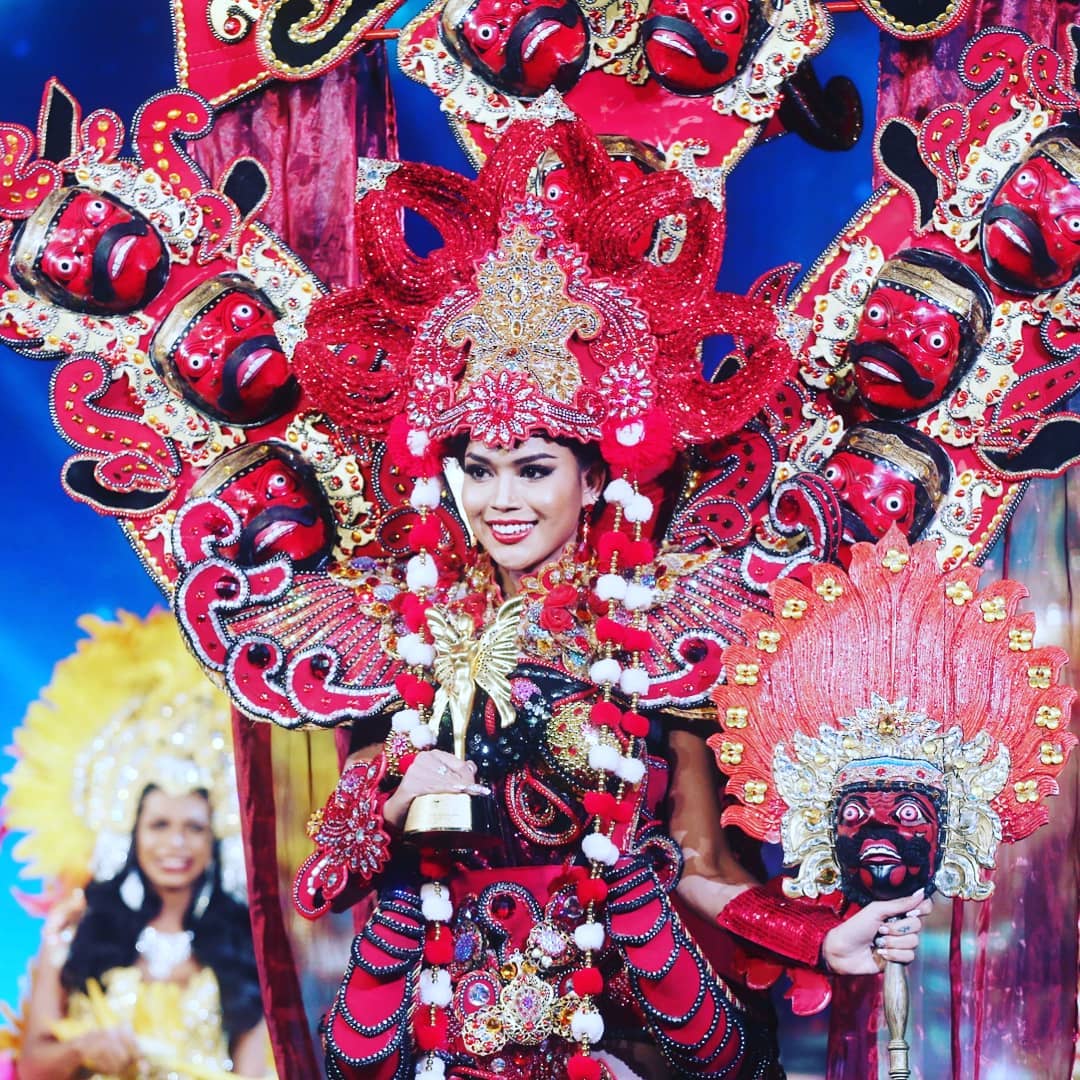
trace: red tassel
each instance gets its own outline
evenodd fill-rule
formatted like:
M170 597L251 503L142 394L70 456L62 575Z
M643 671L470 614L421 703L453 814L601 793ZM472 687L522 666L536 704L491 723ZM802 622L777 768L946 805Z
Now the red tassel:
M588 813L601 818L611 818L614 814L616 807L616 800L611 793L590 791L584 795L583 804Z
M596 636L598 641L602 643L611 643L622 646L626 638L626 631L633 628L626 627L609 617L602 617L596 621Z
M623 823L629 822L633 816L635 805L635 800L632 796L616 803L612 810L611 816L616 822Z
M567 1060L567 1073L569 1080L601 1080L601 1067L599 1062L582 1054L575 1054Z
M655 641L653 634L646 630L633 627L623 627L623 646L629 653L646 653L653 647Z
M628 544L632 543L631 538L621 532L610 530L600 535L597 542L597 565L603 573L609 571L614 558L617 567L621 568L624 562Z
M603 990L603 979L600 971L595 967L587 967L573 973L572 982L575 992L581 997L599 995Z
M403 592L391 603L392 608L396 603L404 622L410 631L414 633L419 633L427 630L426 617L426 610L431 606L430 602L422 600L413 593Z

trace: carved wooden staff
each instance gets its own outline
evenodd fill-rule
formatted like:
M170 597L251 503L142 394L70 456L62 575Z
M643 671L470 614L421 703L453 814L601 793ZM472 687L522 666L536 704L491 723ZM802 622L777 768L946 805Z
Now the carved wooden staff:
M895 961L886 961L884 971L884 1012L889 1035L888 1051L889 1065L889 1080L909 1080L910 1075L909 1060L909 1046L905 1038L909 1012L909 990L905 966Z

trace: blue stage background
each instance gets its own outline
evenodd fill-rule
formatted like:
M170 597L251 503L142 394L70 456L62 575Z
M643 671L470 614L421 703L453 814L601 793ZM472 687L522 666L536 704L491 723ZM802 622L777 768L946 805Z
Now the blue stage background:
M119 608L144 614L164 599L146 576L116 523L66 499L57 479L69 449L52 428L46 403L51 365L21 358L0 346L0 427L5 431L3 481L3 600L0 616L0 746L9 744L11 732L59 659L71 651L78 634L75 619L85 611L108 617ZM174 83L169 13L165 0L138 5L110 0L91 5L72 0L29 5L0 0L0 117L34 128L43 84L51 74L59 77L87 110L109 106L129 121L140 101ZM814 150L790 136L755 149L730 181L727 253L720 285L743 291L763 270L790 260L807 266L870 193L870 137L866 132L855 150L840 156ZM429 93L393 71L402 157L425 158L465 171L468 167ZM17 880L9 836L0 849L0 999L14 1004L28 961L37 947L39 927L9 895ZM853 76L860 86L872 131L878 41L876 29L860 14L838 15L836 39L815 66L823 79L839 71ZM391 24L402 25L421 6L414 1Z

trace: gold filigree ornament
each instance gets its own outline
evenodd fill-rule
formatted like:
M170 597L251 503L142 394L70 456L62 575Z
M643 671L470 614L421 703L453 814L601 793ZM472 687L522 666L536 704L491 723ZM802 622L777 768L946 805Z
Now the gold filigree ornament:
M78 621L89 636L80 641L76 652L57 664L53 677L14 734L15 765L5 778L3 809L10 830L25 833L12 854L25 865L22 874L71 887L115 876L127 862L139 799L151 783L172 795L204 790L209 794L213 832L220 842L222 886L239 901L247 897L232 746L231 718L227 698L209 683L184 646L170 612L159 611L144 619L122 612L115 623L87 615Z
M916 788L933 793L939 816L941 857L932 881L944 895L981 900L993 891L990 875L999 843L1022 839L1047 820L1046 796L1057 793L1057 778L1076 739L1064 729L1075 691L1057 681L1067 657L1061 648L1035 645L1035 617L1016 611L1027 590L1014 581L998 581L978 592L980 569L968 565L942 574L933 543L910 544L894 529L876 545L856 544L848 574L833 566L813 566L809 586L785 577L769 586L776 617L750 611L742 617L747 644L726 648L723 662L730 673L751 662L761 668L754 683L733 678L714 692L721 732L709 738L734 800L721 819L756 837L783 845L785 863L795 871L784 886L791 895L818 896L843 886L835 844L838 799L853 786ZM753 643L770 630L783 630L774 653L762 653ZM801 619L781 618L794 604L802 609ZM1014 647L1021 636L1027 649Z

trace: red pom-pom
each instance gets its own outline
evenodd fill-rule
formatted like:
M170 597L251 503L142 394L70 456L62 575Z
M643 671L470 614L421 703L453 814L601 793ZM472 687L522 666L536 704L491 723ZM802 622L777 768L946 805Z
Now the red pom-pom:
M597 620L595 627L597 640L602 643L610 643L622 646L625 635L625 631L629 628L609 617L602 617Z
M650 725L648 719L639 713L635 712L629 712L622 715L621 720L621 728L629 735L637 737L645 737L648 733Z
M611 816L616 822L623 823L629 822L633 816L635 808L635 799L631 796L615 803Z
M641 566L652 562L655 557L655 547L647 538L636 541L627 541L623 555L624 563L627 568Z
M429 880L437 880L447 877L450 871L451 862L448 854L428 850L422 852L419 861L420 865L419 869L422 877Z
M402 673L395 678L395 686L406 705L411 708L431 707L434 699L434 689L433 685L420 678L409 673Z
M440 545L442 534L441 524L437 515L433 513L428 513L423 517L416 520L409 531L408 540L410 550L417 552L425 549L429 551L437 550Z
M414 633L427 632L426 611L431 605L430 601L423 600L414 594L406 592L398 595L402 597L399 606L399 610L403 620L410 631Z
M586 967L572 974L572 986L579 997L599 995L603 990L603 978L601 972L595 967Z
M453 936L449 929L438 924L434 924L427 927L423 953L424 959L428 964L438 966L446 966L451 963L454 953L454 945Z
M440 474L445 453L441 443L428 437L426 432L410 424L405 414L399 414L388 427L386 441L387 453L391 461L410 477L431 477ZM421 449L421 453L415 453L414 449Z
M590 712L590 721L594 726L601 727L615 728L620 722L622 718L622 712L613 702L601 700L593 703Z
M622 568L625 564L625 557L628 546L632 543L631 538L622 532L608 530L600 535L597 542L597 564L602 572L606 572L610 570L614 559L617 567Z
M636 424L623 421L610 421L604 426L600 449L603 457L615 471L624 470L641 483L653 479L672 465L678 453L670 421L660 409L653 409ZM638 435L637 441L627 445L627 440Z
M632 627L624 627L624 648L631 653L644 653L649 651L655 643L654 635L648 630Z
M417 1045L420 1050L428 1052L446 1048L448 1044L449 1027L447 1014L444 1008L433 1008L424 1006L417 1009L413 1016L413 1027Z
M613 816L616 804L615 798L611 793L591 791L585 794L583 801L584 806L587 812L602 818L609 818Z
M599 878L586 877L576 883L575 890L579 902L584 905L601 903L607 898L608 890L606 882Z
M570 1080L601 1080L602 1075L600 1063L596 1060L582 1054L574 1054L567 1060L567 1075Z

